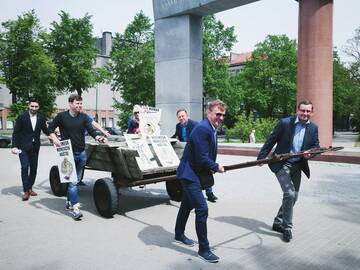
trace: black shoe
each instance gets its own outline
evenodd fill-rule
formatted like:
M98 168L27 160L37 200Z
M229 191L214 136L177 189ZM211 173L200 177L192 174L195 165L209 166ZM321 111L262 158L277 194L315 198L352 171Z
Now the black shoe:
M79 181L77 184L77 186L86 186L86 185L83 181Z
M273 223L272 228L272 230L277 232L282 233L284 232L284 230L281 224L277 223Z
M217 263L219 261L219 257L214 254L210 251L205 251L207 252L198 252L198 256L202 259L210 263Z
M292 238L292 233L291 229L284 229L283 236L283 241L287 242L291 242L290 241Z
M209 201L215 203L218 198L215 196L213 192L205 194L207 195L208 202Z
M180 236L175 236L175 241L183 244L187 246L191 247L195 245L193 241L190 239L188 239L184 234Z

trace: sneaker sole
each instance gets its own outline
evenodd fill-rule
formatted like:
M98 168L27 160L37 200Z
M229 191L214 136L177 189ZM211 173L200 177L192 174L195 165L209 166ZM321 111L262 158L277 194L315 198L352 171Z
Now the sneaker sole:
M211 263L218 263L219 259L215 260L208 260L203 257L199 255L197 256L203 260L203 261Z
M195 244L196 243L192 243L191 245L186 244L179 240L176 240L175 238L175 242L176 242L189 247L193 247Z

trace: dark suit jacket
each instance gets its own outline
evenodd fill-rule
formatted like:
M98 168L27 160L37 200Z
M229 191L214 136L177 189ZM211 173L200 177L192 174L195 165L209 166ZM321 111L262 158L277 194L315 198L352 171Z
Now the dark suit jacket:
M207 170L217 171L219 166L216 162L217 150L217 144L216 140L214 136L214 131L208 119L205 119L195 126L193 130L190 135L189 140L185 147L184 152L177 170L177 178L187 180L193 182L199 182L199 179L193 169L194 166L209 169Z
M40 144L40 135L41 129L47 136L49 133L46 123L45 117L41 113L37 112L37 119L36 123L35 130L33 130L28 110L21 115L16 120L12 137L12 147L16 147L25 151L30 150L34 143L35 150L39 152Z
M188 140L190 135L191 132L198 123L199 122L193 121L195 120L188 119L186 126L186 135ZM185 142L184 141L182 137L182 128L179 122L178 124L177 122L175 134L171 137L174 138L178 138L181 142Z
M294 135L295 131L295 124L296 116L292 116L290 117L281 119L278 123L265 143L261 149L258 155L257 159L261 159L266 158L271 150L276 143L277 145L273 154L280 154L289 153L291 149ZM304 151L315 147L319 147L318 131L318 127L314 123L310 122L306 127L303 143L301 150ZM310 172L307 160L303 158L300 161L302 170L309 179L310 176ZM280 162L269 165L271 170L275 173L280 170L284 163L285 162Z

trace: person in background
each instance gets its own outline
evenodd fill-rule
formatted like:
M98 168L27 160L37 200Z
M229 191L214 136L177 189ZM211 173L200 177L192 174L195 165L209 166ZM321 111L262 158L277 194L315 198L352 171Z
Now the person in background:
M302 170L309 179L310 171L308 164L308 159L313 156L305 150L319 147L318 128L314 123L309 121L313 113L313 105L309 100L305 100L298 103L296 115L281 119L276 126L264 144L259 153L257 159L263 159L267 157L275 144L277 144L273 154L296 153L301 151L305 151L304 156L294 158L281 162L270 164L270 168L277 178L283 193L282 204L279 209L273 223L272 230L282 233L283 241L288 242L293 238L292 231L293 225L292 221L293 217L293 207L298 198L301 180L301 172Z
M40 147L40 135L41 131L49 136L49 132L46 123L46 119L42 114L38 112L39 108L39 103L37 99L31 97L28 104L28 110L19 116L16 120L12 137L12 147L11 152L14 154L18 154L21 166L21 175L23 190L22 200L24 201L28 200L32 196L37 196L37 193L33 189L37 173L38 162L38 158Z
M55 129L59 126L61 140L65 140L70 139L71 141L76 169L77 177L77 181L80 181L86 162L84 128L86 128L88 133L96 140L100 143L105 143L108 141L105 137L96 135L95 131L89 123L86 114L81 112L82 108L82 97L76 94L71 94L68 99L69 103L69 111L59 112L50 125L49 128L51 138L55 146L60 147L61 144L55 133ZM74 220L80 220L83 215L79 208L80 206L78 198L78 190L77 183L70 182L68 185L66 208L71 210L71 214Z
M128 123L128 129L127 133L130 134L137 134L140 132L139 127L139 115L141 108L139 105L134 105L133 110L133 116L129 118Z
M189 118L186 110L184 109L179 109L176 113L179 122L176 125L175 133L172 137L172 138L176 138L181 142L187 142L191 132L192 132L193 128L199 123ZM204 190L209 201L215 203L218 198L213 192L212 187L209 187Z

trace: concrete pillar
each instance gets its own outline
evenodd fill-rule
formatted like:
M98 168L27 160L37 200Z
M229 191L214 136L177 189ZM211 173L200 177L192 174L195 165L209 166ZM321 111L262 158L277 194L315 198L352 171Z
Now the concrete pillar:
M326 147L332 145L333 96L332 91L333 84L332 47L332 28L333 6L333 0L299 0L299 21L298 44L298 59L297 98L298 102L301 100L308 99L312 101L314 105L314 115L312 119L319 127L319 137L321 146Z
M155 77L156 99L156 106L162 109L161 133L169 136L174 134L177 121L176 112L179 108L185 108L192 119L197 120L202 120L202 24L202 20L201 16L189 15L182 15L173 17L158 19L155 20Z

